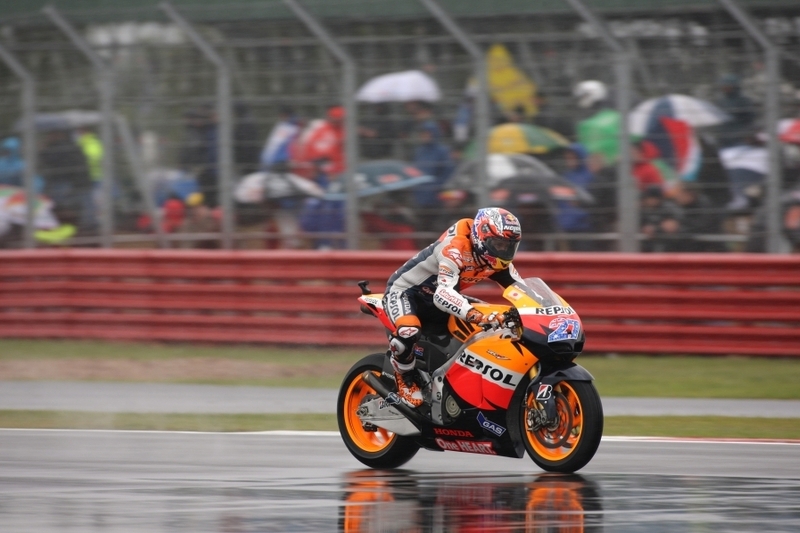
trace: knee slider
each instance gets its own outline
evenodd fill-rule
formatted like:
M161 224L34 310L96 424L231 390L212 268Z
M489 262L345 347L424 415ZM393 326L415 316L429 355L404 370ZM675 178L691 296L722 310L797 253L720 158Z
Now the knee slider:
M419 339L421 324L417 317L413 315L405 315L398 318L395 324L396 329L393 336L414 342Z
M421 333L419 320L415 317L411 316L403 316L395 323L396 329L390 339L390 348L393 358L399 362L407 364L414 360L413 348L416 342L420 337Z

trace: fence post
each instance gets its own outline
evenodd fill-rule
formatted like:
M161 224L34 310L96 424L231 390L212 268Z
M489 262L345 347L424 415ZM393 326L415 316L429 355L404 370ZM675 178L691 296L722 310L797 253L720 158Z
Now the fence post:
M0 58L22 82L21 103L22 115L21 128L22 132L23 152L25 163L23 181L26 197L26 217L23 242L25 248L35 248L34 231L36 193L34 189L34 179L36 172L37 157L35 116L36 112L36 86L35 79L29 71L25 69L15 56L0 43Z
M218 124L217 128L217 174L219 193L219 203L222 208L221 243L224 249L233 249L234 217L234 208L232 195L233 177L233 148L232 144L233 130L231 77L228 66L220 55L170 3L164 2L159 5L160 9L183 31L206 58L217 70L217 98L216 107Z
M488 77L486 59L481 48L455 21L435 0L418 0L459 43L473 59L477 73L478 89L475 122L476 129L478 184L477 191L478 207L485 207L489 203L487 168L488 133L490 126L490 115Z
M745 11L733 0L717 0L739 24L759 45L764 50L767 78L767 82L764 120L767 137L769 167L767 176L766 207L767 253L779 253L784 250L781 232L781 209L780 200L782 185L782 178L780 154L780 144L778 136L778 122L780 118L780 50L767 38L765 34Z
M113 247L114 233L114 207L113 203L114 177L114 149L113 116L114 87L115 83L113 67L100 57L97 53L72 25L54 6L46 6L42 11L69 39L72 43L89 61L93 66L99 79L100 104L101 122L100 126L103 149L102 170L103 174L102 189L103 206L100 219L102 247L109 248Z
M611 33L602 19L591 10L580 0L565 0L599 35L614 54L614 69L616 85L616 106L620 114L619 153L617 164L617 194L619 225L619 244L621 252L638 252L640 248L638 239L639 227L639 208L638 189L633 177L629 142L628 117L631 106L631 55L627 50Z
M159 247L166 248L168 243L165 237L161 221L161 214L155 203L153 191L151 185L148 181L141 159L138 147L131 131L130 126L126 117L122 115L116 115L116 122L117 130L130 166L136 182L139 187L145 207L151 218Z
M345 109L345 155L346 161L345 182L347 198L346 203L346 237L348 249L359 249L360 224L358 209L358 194L355 176L359 158L357 129L358 125L356 94L356 63L350 55L330 34L311 13L306 10L297 0L283 0L284 3L295 15L342 65L343 69L342 89Z

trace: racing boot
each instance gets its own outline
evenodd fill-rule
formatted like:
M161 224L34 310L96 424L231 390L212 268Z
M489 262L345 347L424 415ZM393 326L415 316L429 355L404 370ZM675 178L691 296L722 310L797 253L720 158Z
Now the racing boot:
M403 364L392 358L391 361L395 371L395 377L397 388L397 394L401 401L410 407L415 408L419 407L423 402L422 392L417 382L418 375L413 362L409 364Z

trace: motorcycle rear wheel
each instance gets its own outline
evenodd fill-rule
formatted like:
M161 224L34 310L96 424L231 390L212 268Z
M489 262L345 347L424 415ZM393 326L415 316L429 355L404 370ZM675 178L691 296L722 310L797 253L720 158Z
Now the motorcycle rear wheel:
M592 382L574 381L563 381L553 386L559 423L554 427L544 427L534 430L528 429L526 420L530 411L538 409L535 390L529 391L523 399L520 414L519 426L523 443L528 454L539 467L549 472L572 473L585 466L593 457L601 440L603 428L603 411L599 396Z
M342 382L337 402L337 419L340 433L347 448L356 459L371 468L396 468L406 463L419 451L420 447L412 438L398 435L382 428L377 428L373 431L369 431L364 428L356 412L363 399L369 395L377 395L376 391L362 379L362 375L366 370L380 376L383 366L384 354L372 354L362 359L352 367Z

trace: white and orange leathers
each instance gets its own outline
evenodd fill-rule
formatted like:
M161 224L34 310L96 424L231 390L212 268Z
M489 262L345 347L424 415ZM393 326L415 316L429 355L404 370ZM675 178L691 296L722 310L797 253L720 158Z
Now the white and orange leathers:
M452 226L436 241L410 259L389 278L383 302L384 309L395 327L392 337L396 345L392 350L400 364L413 364L412 347L419 335L419 318L425 319L432 314L443 312L468 320L475 314L481 316L459 291L486 279L492 279L503 287L522 281L512 264L497 271L488 264L479 260L475 256L470 235L473 223L472 219L461 219ZM413 330L403 328L413 328L417 330L413 338L405 335Z

